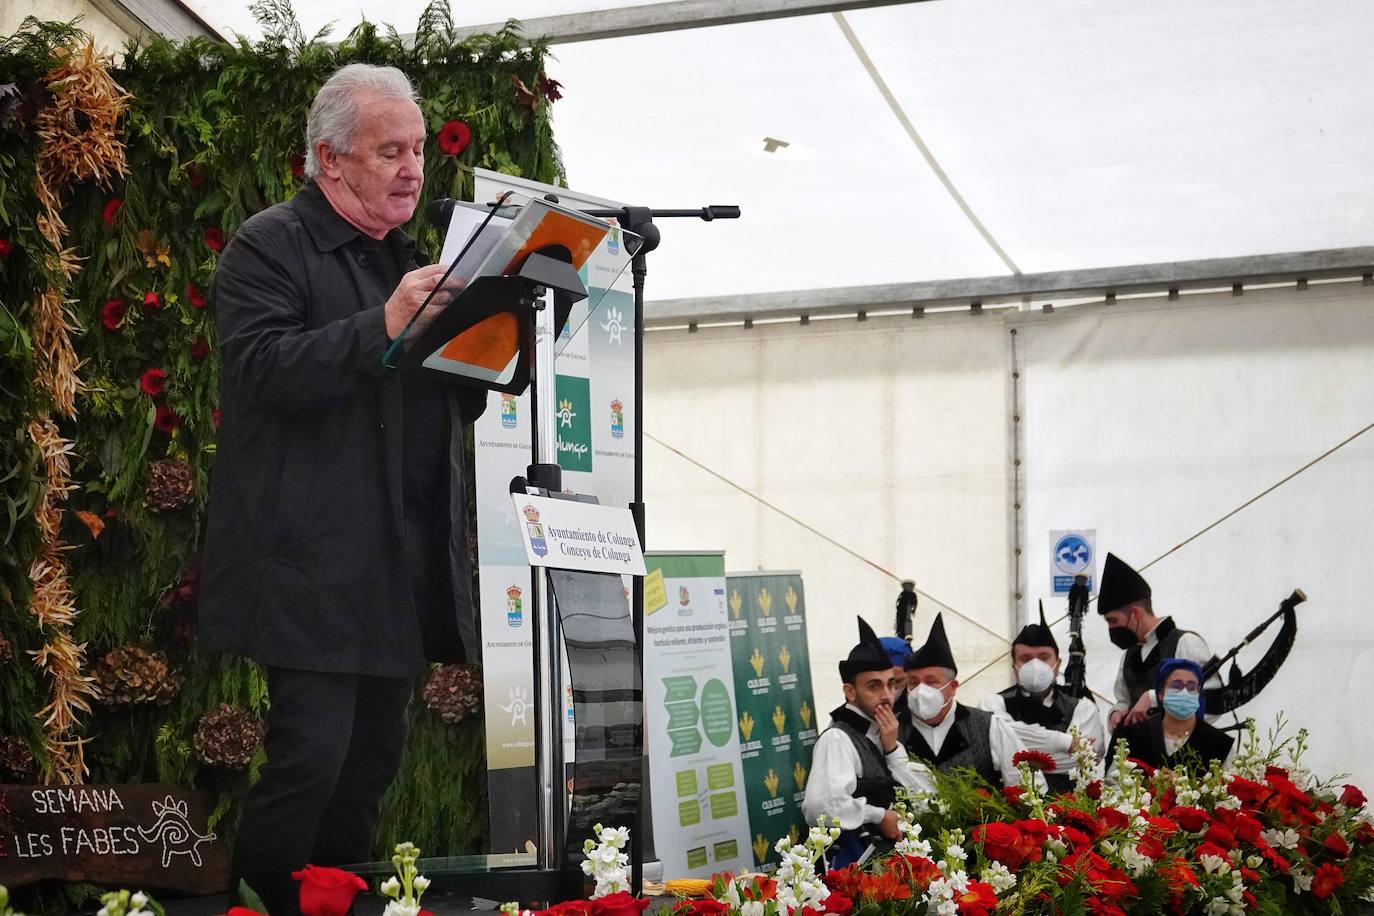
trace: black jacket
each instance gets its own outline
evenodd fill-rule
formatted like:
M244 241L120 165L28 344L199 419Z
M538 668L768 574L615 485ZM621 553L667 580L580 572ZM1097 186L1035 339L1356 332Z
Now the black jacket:
M1194 760L1204 769L1214 760L1224 763L1234 743L1234 737L1223 732L1202 720L1198 721L1187 742L1173 756L1167 755L1163 732L1163 712L1156 711L1143 720L1128 726L1119 726L1112 735L1106 759L1110 762L1114 758L1117 741L1127 741L1130 757L1141 761L1152 767L1177 767Z
M425 508L435 524L417 526L405 518L402 469L422 451L405 441L401 377L380 363L388 342L382 307L401 271L415 267L413 242L398 229L369 250L367 240L335 212L317 186L309 184L291 200L262 211L243 224L221 257L211 291L222 359L221 417L204 559L200 640L205 648L241 654L272 666L379 676L415 676L424 670L426 658L451 662L477 650L467 545L463 428L485 408L486 392L433 382L433 400L447 428L429 433L439 486ZM452 586L433 590L452 601L413 601L408 552L430 557ZM378 253L396 259L379 271Z

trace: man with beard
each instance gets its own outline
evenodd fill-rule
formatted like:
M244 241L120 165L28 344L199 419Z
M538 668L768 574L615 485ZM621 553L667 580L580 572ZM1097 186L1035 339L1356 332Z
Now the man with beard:
M1105 748L1106 736L1101 716L1092 697L1075 698L1061 689L1057 682L1060 666L1058 645L1045 619L1042 606L1039 623L1027 624L1012 642L1012 660L1016 684L999 693L987 697L979 704L983 710L1011 719L1013 730L1028 749L1044 753L1054 761L1055 770L1046 774L1046 780L1052 792L1066 792L1072 788L1071 774L1074 764L1072 753L1077 749L1069 733L1070 726L1076 726L1082 736L1100 755Z
M870 846L889 846L900 837L894 805L897 787L913 790L933 788L926 774L911 764L906 750L897 739L898 725L892 705L899 681L886 650L863 618L858 619L860 641L839 666L846 703L831 713L832 724L817 739L803 802L803 813L809 823L816 824L821 817L837 821L842 833L830 850L830 867L840 868L858 860Z

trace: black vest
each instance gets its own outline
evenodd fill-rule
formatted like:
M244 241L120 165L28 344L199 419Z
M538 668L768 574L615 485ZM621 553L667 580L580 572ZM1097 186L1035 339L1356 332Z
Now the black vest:
M1179 629L1170 617L1166 617L1159 622L1155 631L1157 643L1149 655L1142 658L1142 646L1138 644L1125 652L1123 671L1124 679L1129 692L1129 702L1133 706L1143 694L1155 690L1155 683L1159 666L1164 659L1176 657L1177 645L1184 634L1193 632Z
M1168 753L1163 734L1163 712L1156 711L1143 720L1129 726L1119 726L1112 736L1106 759L1110 761L1114 758L1116 745L1120 741L1128 742L1129 756L1156 768L1167 766L1176 768L1191 762L1204 769L1213 761L1224 762L1234 744L1235 738L1201 720L1197 722L1187 742L1172 755Z
M1001 772L992 757L990 741L991 712L955 703L955 722L946 736L939 753L935 753L913 724L906 747L913 756L934 764L935 768L943 772L958 768L971 768L996 788L1002 786Z
M847 707L841 706L831 712L832 728L838 729L848 737L859 755L861 763L859 771L856 775L856 786L852 797L863 797L867 804L886 809L891 808L896 799L895 791L898 785L888 769L886 761L880 751L866 735L871 722Z
M1040 700L1027 694L1015 685L998 694L1003 698L1007 712L1015 720L1061 732L1067 732L1072 724L1074 715L1079 701L1057 687L1053 689L1053 698L1049 706L1044 705ZM1062 772L1044 773L1049 789L1056 794L1069 791L1072 787L1071 774Z

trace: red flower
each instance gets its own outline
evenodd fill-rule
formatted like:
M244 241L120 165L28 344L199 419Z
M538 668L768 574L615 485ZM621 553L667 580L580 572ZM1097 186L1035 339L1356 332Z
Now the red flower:
M539 73L537 80L537 87L539 92L550 102L558 100L562 98L561 87L561 83L548 77L543 73Z
M149 368L142 375L140 381L140 388L142 392L150 397L159 397L164 391L167 374L162 368Z
M111 198L105 205L103 209L102 216L103 222L108 226L113 226L120 210L125 202L119 198Z
M13 244L8 240L0 237L0 262L8 258L12 252L13 248Z
M969 916L986 916L996 906L998 901L995 890L988 884L977 881L969 881L965 890L954 898L960 913Z
M1018 848L1018 841L1021 835L1019 830L1010 824L994 822L975 826L970 835L974 842L982 845L984 854L988 858L1002 863L1012 870L1018 869L1024 859Z
M1351 848L1348 842L1341 836L1339 832L1333 832L1323 840L1323 847L1330 851L1340 858L1347 858L1350 854Z
M183 171L187 178L192 189L198 189L205 183L205 177L195 162L188 162L183 167Z
M1227 850L1234 849L1236 844L1235 836L1229 829L1219 822L1213 822L1204 836L1204 840Z
M349 911L357 894L368 887L367 883L356 875L340 869L307 865L304 870L292 872L292 877L301 883L300 892L300 908L303 916L345 916Z
M847 916L852 910L854 905L852 899L840 894L831 892L826 898L824 902L825 907L824 913L836 916Z
M212 424L214 428L218 428L220 424L221 412L219 408L213 408L211 412Z
M636 916L644 910L650 903L649 898L635 898L625 891L621 891L592 901L592 916Z
M210 354L210 347L205 338L202 336L197 338L190 348L189 354L192 359L198 362L203 360Z
M895 870L890 870L878 875L863 875L860 882L860 889L857 896L868 903L883 903L892 901L909 899L912 895L913 889L912 884L907 881ZM925 881L928 885L929 878Z
M163 308L163 303L160 295L156 292L149 292L144 295L142 306L145 314L150 314L159 311Z
M1349 807L1357 809L1362 809L1365 805L1367 801L1366 797L1357 787L1348 784L1344 786L1339 802Z
M1073 827L1064 827L1060 836L1070 848L1079 849L1090 847L1093 841L1089 835L1078 829Z
M1261 855L1268 863L1272 867L1277 871L1286 875L1290 870L1290 865L1275 849L1266 842L1261 840L1255 844Z
M1156 769L1152 766L1144 761L1133 757L1127 759L1140 768L1144 773L1147 778L1151 778L1155 775Z
M265 916L265 914L261 914L246 907L240 906L232 906L224 916Z
M1207 813L1200 808L1188 806L1176 806L1170 812L1170 817L1184 830L1195 833L1202 831L1209 821Z
M1014 766L1018 766L1022 763L1026 763L1032 771L1051 772L1057 770L1057 765L1051 756L1040 751L1032 750L1022 750L1013 755L1012 762Z
M305 155L297 153L290 156L289 164L292 175L297 179L304 177L305 163Z
M1266 766L1265 777L1266 780L1272 776L1277 776L1285 779L1289 778L1289 771L1285 768L1270 764Z
M1229 863L1231 860L1227 850L1209 841L1205 841L1198 845L1194 852L1195 857L1199 862L1205 856L1213 856L1221 859Z
M1102 793L1102 784L1101 780L1092 780L1085 789L1085 794L1090 798L1095 800L1100 798Z
M127 312L128 305L124 300L114 299L106 302L103 306L101 312L103 326L110 331L115 331Z
M940 875L939 867L930 859L919 856L895 855L886 862L887 871L904 884L915 886L923 891L927 888L932 880ZM851 897L856 895L848 892Z
M1238 776L1233 776L1228 786L1228 791L1232 796L1238 798L1246 805L1259 805L1272 794L1271 790L1263 785Z
M1131 818L1124 813L1114 808L1103 806L1097 810L1096 817L1105 829L1100 831L1099 834L1116 830L1125 830L1131 825Z
M1356 828L1353 837L1358 844L1365 845L1374 842L1374 826L1366 821L1361 821Z
M442 152L446 155L458 155L469 145L471 138L471 131L466 123L456 120L452 120L445 123L438 134L438 144Z
M217 227L209 227L204 230L204 240L207 246L212 250L216 252L221 252L225 246L225 236L223 230Z
M167 434L171 433L180 425L180 418L171 408L166 405L158 405L155 418L155 429L160 432Z
M843 869L829 869L822 878L823 882L832 893L840 893L848 897L857 897L863 873L858 865L853 864Z
M198 309L204 309L206 305L206 301L203 294L194 283L188 283L187 288L187 300L192 307Z
M1012 804L1019 804L1024 794L1024 789L1019 786L1007 786L1002 788L1002 792L1006 800Z
M1328 863L1320 866L1313 877L1312 886L1312 894L1319 900L1327 899L1340 887L1344 880L1343 872L1339 867L1333 864Z

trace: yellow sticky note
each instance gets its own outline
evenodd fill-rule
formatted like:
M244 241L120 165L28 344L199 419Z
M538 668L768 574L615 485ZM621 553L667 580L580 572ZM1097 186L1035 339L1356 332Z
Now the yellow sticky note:
M668 604L668 600L663 572L659 569L655 569L643 579L644 601L645 615L651 614Z

